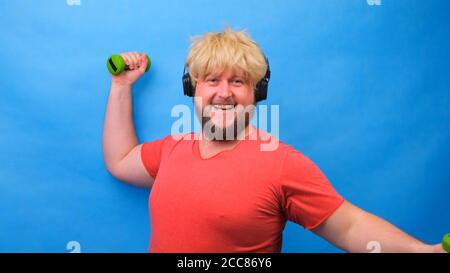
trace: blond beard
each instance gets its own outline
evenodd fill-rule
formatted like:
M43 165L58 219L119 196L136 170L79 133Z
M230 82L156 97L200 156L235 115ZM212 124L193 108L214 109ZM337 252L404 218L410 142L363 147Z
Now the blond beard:
M202 110L201 123L202 121L202 131L206 139L213 141L232 141L241 139L246 135L242 133L248 128L255 111L255 105L250 105L244 108L243 106L237 105L233 111L233 121L230 125L226 126L219 126L212 120L210 111ZM225 118L219 119L219 123L226 124L227 119L228 115L225 115ZM199 112L197 108L196 111L197 117L199 117ZM210 107L209 105L206 107Z

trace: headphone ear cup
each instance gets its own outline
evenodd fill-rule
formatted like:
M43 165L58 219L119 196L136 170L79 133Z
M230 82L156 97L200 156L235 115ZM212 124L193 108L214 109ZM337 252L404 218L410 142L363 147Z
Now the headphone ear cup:
M266 99L267 98L269 79L270 81L271 74L269 62L266 56L264 56L267 66L266 74L264 76L257 84L255 90L255 103Z
M260 82L257 83L255 90L255 103L266 99L267 97L268 84L268 80L267 78L263 78Z
M183 84L184 95L186 96L193 97L195 92L194 87L193 87L191 78L189 74L190 73L185 73L182 78Z

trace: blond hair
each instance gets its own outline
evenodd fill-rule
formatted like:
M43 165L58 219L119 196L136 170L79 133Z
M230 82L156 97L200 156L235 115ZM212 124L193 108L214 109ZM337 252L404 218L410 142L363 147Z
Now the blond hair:
M253 41L245 30L239 31L234 31L228 27L222 32L209 32L201 36L194 37L185 64L192 79L192 82L195 87L197 81L203 79L210 74L223 72L226 68L239 73L254 86L263 78L267 70L267 64L263 53L255 41Z

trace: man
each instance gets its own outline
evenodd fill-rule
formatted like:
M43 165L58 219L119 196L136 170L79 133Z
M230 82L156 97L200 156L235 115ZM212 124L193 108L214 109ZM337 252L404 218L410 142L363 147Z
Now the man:
M337 193L320 170L313 162L290 146L278 141L275 149L261 150L263 144L276 138L254 127L249 121L253 110L246 111L259 100L264 99L264 81L269 81L268 63L257 44L245 33L228 29L219 33L208 33L194 40L186 61L187 72L183 78L185 93L195 97L196 113L202 124L202 131L198 133L175 135L142 144L138 143L132 119L132 105L131 86L144 73L147 63L145 55L134 52L121 54L130 70L113 77L106 113L103 135L104 160L110 173L117 178L137 186L152 187L149 204L152 233L149 252L281 252L282 232L288 219L299 224L348 252L367 252L367 244L372 241L379 242L382 252L444 252L439 245L428 245L412 237L385 221L352 205Z

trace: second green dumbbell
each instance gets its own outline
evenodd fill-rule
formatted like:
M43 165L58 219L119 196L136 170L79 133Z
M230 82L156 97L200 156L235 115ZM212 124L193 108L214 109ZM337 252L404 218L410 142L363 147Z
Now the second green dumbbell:
M129 69L121 55L112 55L108 58L107 63L107 67L110 73L114 75L118 75L119 74L125 70L129 70ZM147 66L145 72L149 70L151 66L151 61L147 54L146 56L147 60Z
M442 246L444 250L446 250L449 254L450 252L450 234L446 234L443 238L442 242Z

